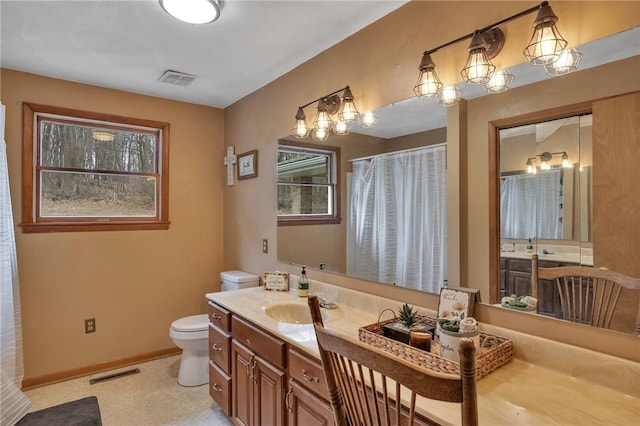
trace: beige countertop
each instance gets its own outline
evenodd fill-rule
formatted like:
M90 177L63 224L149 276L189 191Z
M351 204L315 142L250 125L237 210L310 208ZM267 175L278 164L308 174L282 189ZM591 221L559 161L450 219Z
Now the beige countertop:
M636 363L496 327L481 325L483 331L513 339L515 357L513 361L484 377L478 381L478 406L480 424L489 425L640 425L640 366ZM284 303L297 303L306 305L306 298L298 298L296 292L279 292L265 291L263 287L207 294L207 298L243 317L294 346L318 357L318 350L312 325L280 323L266 315L263 308L268 305ZM402 303L320 283L314 283L311 290L315 293L329 295L338 303L338 309L324 311L328 315L324 325L357 340L359 327L377 322L379 313L385 308L396 309ZM423 399L420 404L420 411L437 422L444 424L460 424L459 405ZM435 316L433 311L420 309L420 313Z

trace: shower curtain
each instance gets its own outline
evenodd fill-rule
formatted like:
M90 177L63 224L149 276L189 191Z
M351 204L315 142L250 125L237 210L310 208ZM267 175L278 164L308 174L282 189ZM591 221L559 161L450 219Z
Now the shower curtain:
M408 288L437 293L444 282L446 273L446 145L401 152L384 154L367 159L354 161L351 184L351 196L349 200L347 246L347 274L366 279L397 284Z
M29 411L31 403L21 391L21 384L23 377L23 366L20 305L15 238L8 178L8 170L6 150L6 144L4 140L5 118L5 106L0 104L0 425L13 425Z

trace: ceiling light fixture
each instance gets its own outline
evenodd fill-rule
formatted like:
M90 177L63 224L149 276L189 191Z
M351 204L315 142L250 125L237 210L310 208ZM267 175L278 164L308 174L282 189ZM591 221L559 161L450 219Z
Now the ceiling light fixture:
M435 65L431 55L443 48L471 38L466 62L460 73L464 82L470 85L483 85L488 93L498 93L508 90L514 77L506 70L498 71L491 61L501 50L505 41L505 36L499 26L537 11L534 23L534 33L529 43L523 52L528 62L533 65L544 66L549 75L558 75L575 71L581 56L578 51L565 50L567 43L556 28L557 17L546 0L538 5L434 48L424 51L419 68L419 77L413 89L416 96L423 99L436 98L441 105L451 106L458 103L455 86L451 86L448 90L443 89L443 84L436 74ZM566 55L566 62L562 62L562 55ZM556 62L558 66L551 68Z
M114 133L110 131L100 130L93 130L92 133L92 137L96 140L103 142L110 142L114 140L115 139L115 135Z
M299 107L295 117L296 120L295 125L290 134L297 138L306 138L310 133L314 140L325 141L328 137L331 130L337 135L345 135L349 134L350 128L350 124L355 122L361 116L354 102L354 97L349 86L345 87L311 101L306 104ZM304 109L317 101L317 113L316 118L313 123L313 128L309 128L307 124ZM331 117L334 115L338 116L334 122ZM342 98L337 93L342 92Z
M213 22L219 18L220 14L220 0L159 0L160 5L167 13L176 18L185 22L193 24L204 24Z

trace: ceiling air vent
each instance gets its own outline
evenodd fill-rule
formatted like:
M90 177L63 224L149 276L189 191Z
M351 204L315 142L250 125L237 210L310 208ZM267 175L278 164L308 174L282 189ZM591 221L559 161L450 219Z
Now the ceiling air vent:
M159 79L159 81L170 84L180 86L188 86L191 82L197 78L197 76L177 71L170 70L166 70Z

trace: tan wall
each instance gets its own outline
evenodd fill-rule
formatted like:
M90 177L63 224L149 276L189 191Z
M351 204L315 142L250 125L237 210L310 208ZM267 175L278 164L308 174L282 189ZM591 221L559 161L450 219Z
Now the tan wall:
M412 87L417 77L417 67L423 51L456 38L461 34L521 11L525 5L521 2L429 2L413 1L233 105L225 110L225 144L234 146L240 152L252 149L260 149L260 176L225 190L225 267L259 272L273 269L277 253L262 254L261 238L276 239L275 202L275 171L274 162L277 139L288 134L293 124L297 106L349 84L361 112L412 96ZM468 124L469 144L449 141L448 160L449 206L460 206L459 210L450 212L449 259L464 259L456 268L461 271L460 281L467 282L467 275L473 276L473 287L489 287L488 178L487 115L483 122L476 111L473 118L459 120L459 126ZM560 18L559 25L562 35L576 45L640 25L640 2L567 2L553 1L553 10ZM565 341L629 357L638 352L636 339L611 333L594 340L592 330L574 330L575 325L548 327L549 320L510 315L482 307L479 315L482 320ZM323 279L352 288L428 306L434 306L437 300L431 295L314 271L312 278ZM507 34L507 43L495 62L498 67L507 67L523 61L522 50L531 36L532 17L514 21L503 28ZM463 42L434 55L441 79L448 82L460 80L458 72L465 60L467 44ZM508 91L502 98L492 97L491 102L500 102L500 116L513 116L534 108L560 104L550 93L547 101L511 107L511 96ZM578 98L594 98L600 91L588 86ZM450 109L450 114L465 114L463 107ZM256 215L251 207L260 208L261 214ZM466 169L466 149L470 160ZM279 268L286 271L287 265L280 264ZM468 192L469 197L457 198Z
M70 233L24 234L16 226L16 237L22 308L26 381L41 377L172 348L168 333L171 322L181 317L206 312L204 293L219 290L218 276L222 268L222 199L223 183L222 158L223 110L100 88L3 69L1 98L6 107L6 138L14 220L18 223L21 216L21 185L22 157L21 102L28 102L161 121L170 122L170 230L164 231L79 232ZM84 319L96 317L97 333L84 334Z

